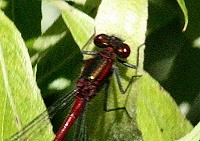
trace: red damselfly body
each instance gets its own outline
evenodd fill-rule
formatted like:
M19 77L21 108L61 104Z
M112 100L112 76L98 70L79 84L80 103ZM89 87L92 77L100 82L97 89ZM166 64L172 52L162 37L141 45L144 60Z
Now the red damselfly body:
M88 102L96 96L106 81L113 72L116 76L117 82L119 86L120 92L125 93L130 83L128 85L125 89L123 88L120 80L119 75L118 69L115 64L118 62L122 64L127 67L135 69L138 66L130 64L120 58L127 58L130 54L130 47L126 44L120 39L114 36L109 36L105 34L98 34L94 39L94 44L102 50L98 51L82 51L83 54L90 55L94 56L91 59L85 60L83 69L80 76L77 80L75 90L63 97L58 100L48 109L49 113L49 118L52 118L54 115L56 110L60 110L67 106L68 107L72 103L72 107L68 115L61 126L59 130L56 134L54 141L63 141L71 128L75 121L79 118L79 121L84 120L84 115ZM17 140L23 136L28 130L38 122L48 117L47 112L44 112L31 123L24 128L24 129L13 136L9 140ZM87 140L87 136L82 134L81 134L80 129L75 135L75 140Z

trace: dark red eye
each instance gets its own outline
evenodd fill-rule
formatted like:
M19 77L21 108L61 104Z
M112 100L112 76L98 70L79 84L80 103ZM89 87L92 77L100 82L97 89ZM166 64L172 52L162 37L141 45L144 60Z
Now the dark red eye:
M110 37L105 34L101 34L97 35L94 39L94 43L97 47L104 48L108 47L109 43Z
M119 57L123 58L127 58L130 54L130 48L127 44L123 44L122 46L117 49L117 53L116 53Z

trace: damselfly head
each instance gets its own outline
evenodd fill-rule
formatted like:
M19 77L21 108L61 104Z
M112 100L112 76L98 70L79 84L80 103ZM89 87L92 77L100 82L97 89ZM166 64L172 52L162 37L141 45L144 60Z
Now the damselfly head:
M124 44L122 40L114 36L109 36L105 34L101 34L97 35L94 39L94 43L97 47L104 48L108 48L106 47L112 48L114 49L114 53L118 55L119 57L123 58L127 58L130 54L130 47L126 44Z

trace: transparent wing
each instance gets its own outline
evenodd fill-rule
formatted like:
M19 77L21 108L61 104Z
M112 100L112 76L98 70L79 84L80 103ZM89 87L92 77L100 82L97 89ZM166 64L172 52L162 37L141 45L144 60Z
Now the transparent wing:
M88 104L86 104L84 108L80 117L79 116L77 123L76 121L76 125L75 129L76 127L74 134L73 141L88 141L88 136L86 128L87 128L86 122L86 118L87 108Z
M48 126L48 119L52 119L55 114L60 112L60 111L66 107L68 107L72 105L74 99L75 91L73 91L69 93L64 95L60 98L51 106L45 111L42 113L31 122L24 127L23 129L15 134L10 138L6 141L25 141L48 141L53 139L55 137L48 137L48 140L45 136L45 132L48 132L46 127ZM44 139L41 139L41 135L40 137L37 137L38 134L42 134L44 135Z

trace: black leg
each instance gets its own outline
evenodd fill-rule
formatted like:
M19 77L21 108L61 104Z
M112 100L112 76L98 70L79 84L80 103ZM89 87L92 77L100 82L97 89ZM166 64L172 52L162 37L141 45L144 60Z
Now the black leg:
M92 39L94 38L96 31L94 29L94 33L92 35L87 41L82 48L83 49L93 41Z
M125 109L125 107L114 108L112 109L108 109L107 105L108 97L108 93L109 95L108 91L110 82L109 80L105 82L105 90L104 101L103 110L107 112L118 110L123 109Z
M126 93L126 92L128 89L134 78L141 77L141 75L136 75L131 77L131 79L125 89L123 87L121 82L118 68L114 65L113 66L113 72L116 77L117 83L119 87L120 90L123 94Z
M124 94L125 94L128 89L134 78L141 77L140 75L136 76L138 75L134 76L132 76L131 79L125 89L123 87L121 83L120 78L118 71L119 70L115 68L114 71L114 73L116 77L117 83L121 92ZM108 97L109 91L108 93L109 85L110 81L109 81L105 83L105 92L104 99L104 103L103 107L104 111L109 112L109 111L113 111L123 109L125 109L125 107L121 107L110 109L108 109L107 105Z
M110 81L109 80L105 82L105 89L104 100L102 101L104 101L103 105L103 109L104 111L108 111L107 106L108 96L108 92Z
M117 61L125 66L133 69L137 69L137 65L135 65L128 63L125 61L118 58L117 57Z

